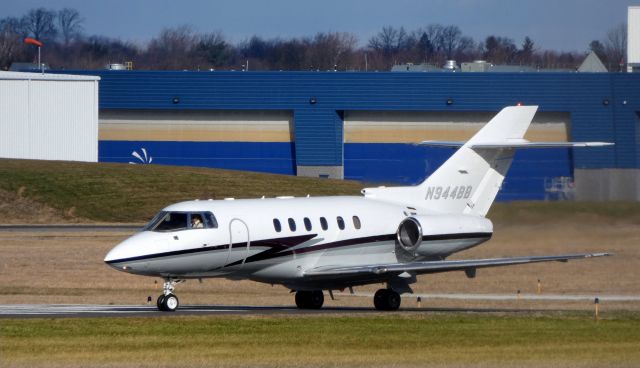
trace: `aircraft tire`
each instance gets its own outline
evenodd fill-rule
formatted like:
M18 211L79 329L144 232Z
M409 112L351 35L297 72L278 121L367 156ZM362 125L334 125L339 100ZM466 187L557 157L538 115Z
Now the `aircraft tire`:
M401 300L400 295L396 292L390 289L379 289L374 296L374 305L377 310L386 311L394 311L400 308Z
M375 306L376 310L387 310L386 307L386 297L387 289L378 289L374 295L373 301Z
M295 297L296 306L300 309L308 309L308 296L309 292L307 291L302 291L302 290L296 292Z
M165 296L165 297L162 304L164 308L163 311L173 312L177 310L179 306L179 300L176 295L172 294L169 294Z
M322 291L323 290L317 290L312 292L311 291L309 298L309 308L312 309L321 309L323 305L324 301L324 295Z
M300 309L320 309L324 302L324 296L322 290L312 291L307 291L301 290L296 292L295 298L296 306Z
M157 306L158 310L163 311L165 311L164 306L164 302L165 296L166 295L162 294L157 298Z
M392 290L388 290L387 301L387 306L389 311L394 311L398 310L401 304L401 299L400 294Z

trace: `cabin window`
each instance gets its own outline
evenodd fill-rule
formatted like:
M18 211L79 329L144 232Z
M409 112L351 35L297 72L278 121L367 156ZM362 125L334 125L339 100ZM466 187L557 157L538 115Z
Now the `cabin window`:
M307 231L311 231L312 229L312 225L310 219L305 217L303 221L306 229Z
M355 229L360 229L361 227L361 222L358 216L353 216L352 218Z
M281 232L282 229L280 221L278 219L274 218L273 221L274 228L276 232Z
M345 223L342 217L338 216L337 219L337 223L340 230L344 230L345 228Z
M296 224L294 219L290 218L288 220L289 227L292 232L296 231Z
M321 227L324 231L328 230L328 223L325 217L320 217L320 221Z

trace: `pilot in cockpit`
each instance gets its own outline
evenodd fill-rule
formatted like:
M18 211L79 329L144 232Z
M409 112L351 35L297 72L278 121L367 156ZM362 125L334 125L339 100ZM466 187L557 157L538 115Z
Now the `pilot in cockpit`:
M191 214L191 228L204 228L204 225L202 221L201 215L197 214L193 214L192 216Z

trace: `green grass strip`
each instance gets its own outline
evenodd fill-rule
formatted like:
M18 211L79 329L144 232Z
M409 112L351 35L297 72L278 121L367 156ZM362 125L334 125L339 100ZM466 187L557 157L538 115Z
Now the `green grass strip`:
M405 366L426 365L442 367L485 364L489 366L632 366L640 361L640 317L636 314L618 314L596 322L587 314L563 313L550 316L518 316L431 314L416 316L403 315L350 317L334 316L293 318L287 317L190 317L0 320L0 355L5 364L31 366L79 365L104 366L255 366L264 367L331 366Z

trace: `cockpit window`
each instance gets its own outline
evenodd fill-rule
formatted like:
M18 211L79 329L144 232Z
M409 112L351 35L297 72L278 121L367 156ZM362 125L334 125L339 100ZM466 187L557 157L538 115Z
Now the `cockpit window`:
M158 219L157 224L150 229L153 231L175 231L187 229L188 221L188 213L172 212L165 212L164 216Z
M214 215L210 212L170 212L162 211L151 220L144 230L165 232L166 231L177 231L191 229L218 228L218 225Z
M205 227L208 228L217 228L218 226L218 224L214 215L210 212L206 212L204 213L205 223Z

